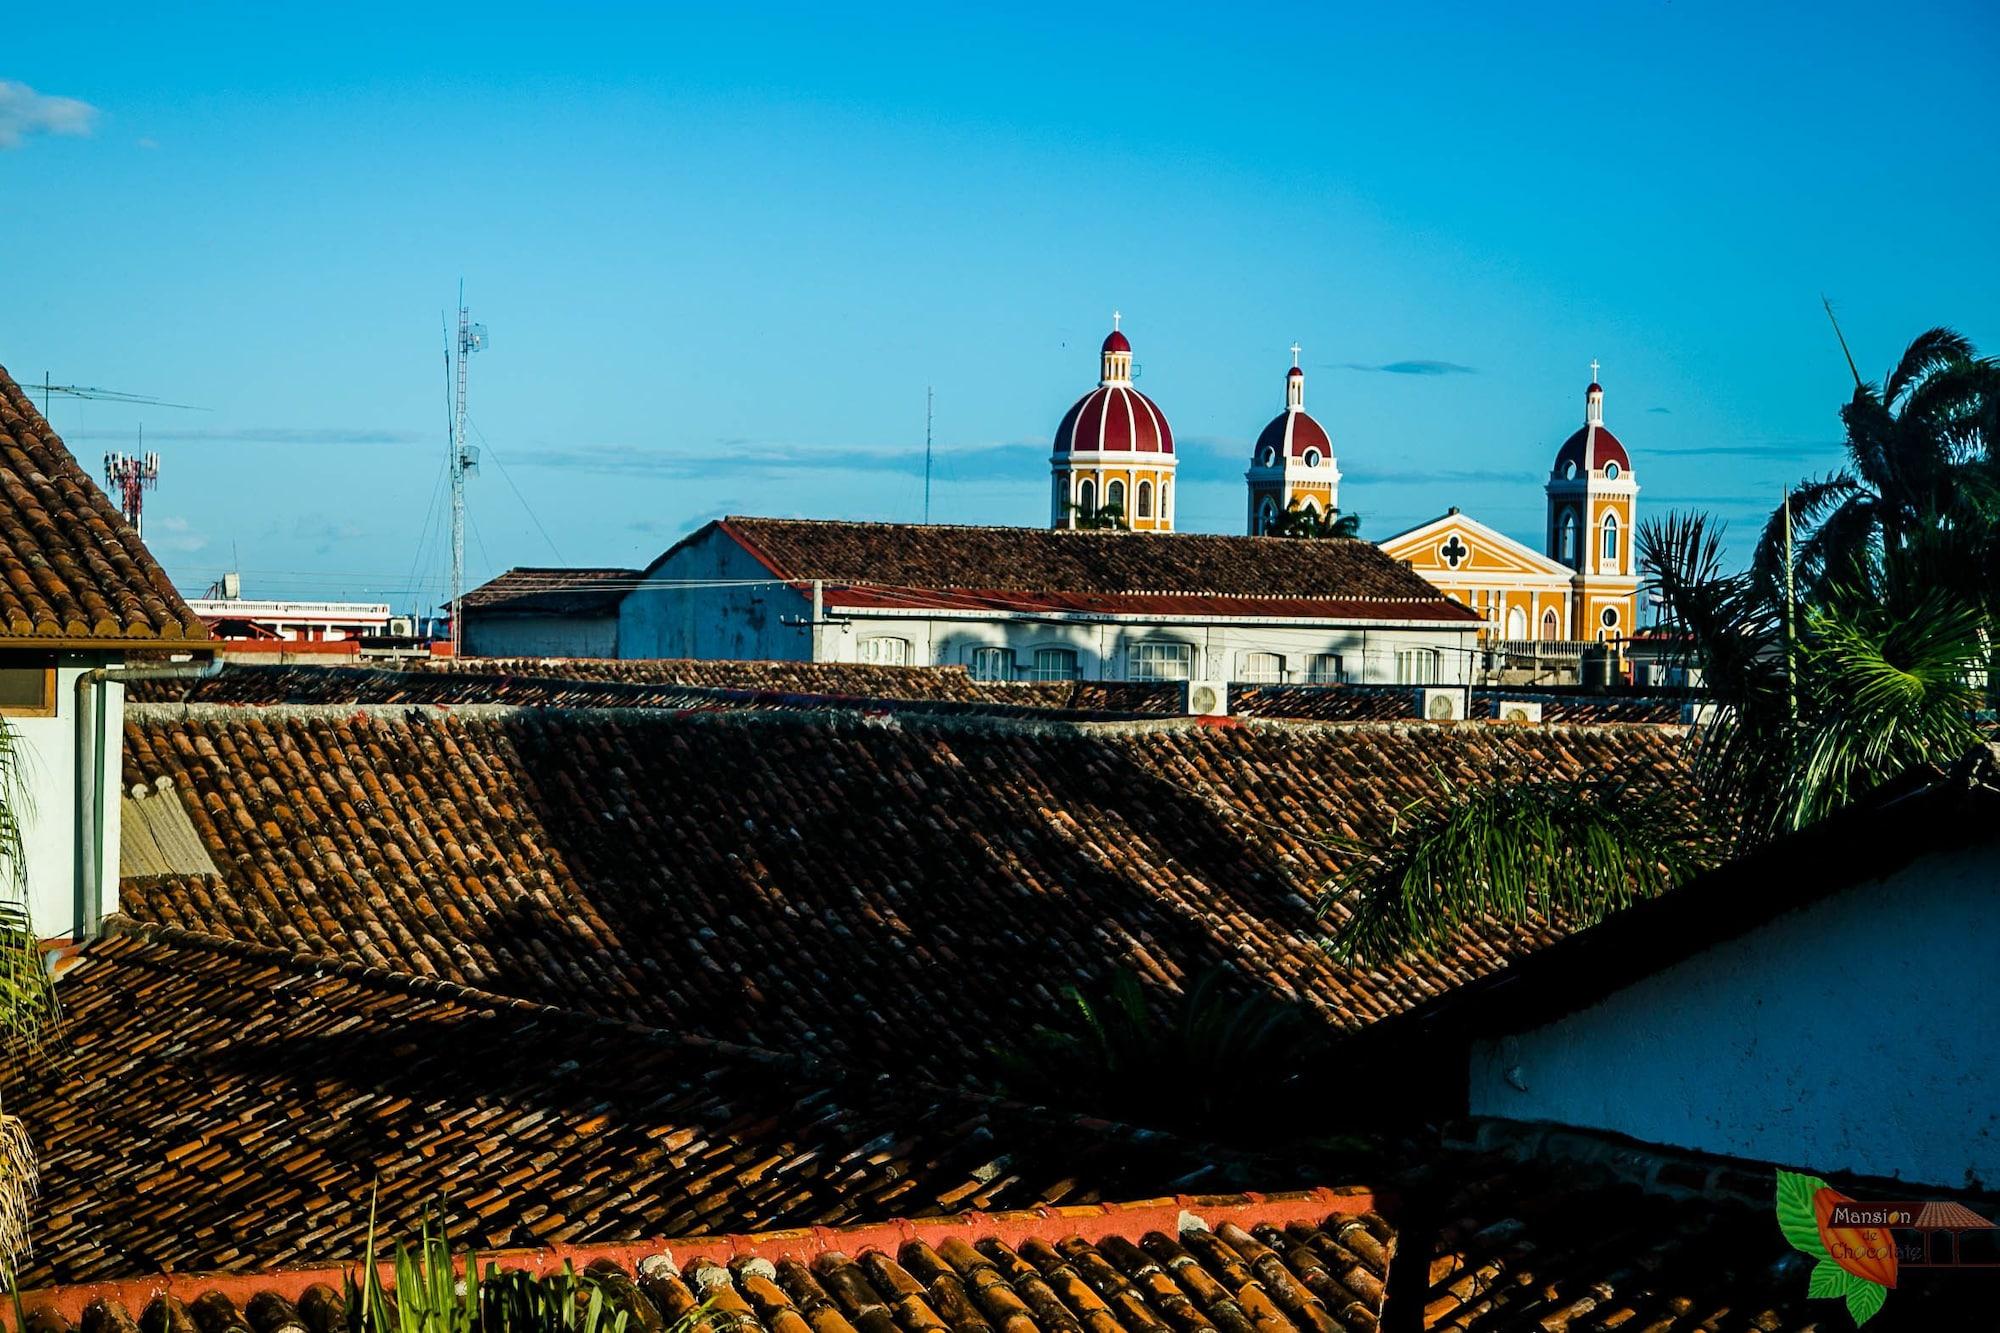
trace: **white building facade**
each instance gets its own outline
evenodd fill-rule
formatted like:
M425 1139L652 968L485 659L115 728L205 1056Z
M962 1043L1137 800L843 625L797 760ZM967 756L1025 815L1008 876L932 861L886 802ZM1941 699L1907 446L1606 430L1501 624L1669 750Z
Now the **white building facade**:
M1248 682L1460 684L1470 681L1479 621L1361 542L1340 542L1341 552L1307 550L1329 544L1292 539L1085 533L729 518L707 526L665 554L621 604L619 642L622 656L960 666L984 680L1228 680ZM1171 563L1178 543L1201 543L1201 563L1211 569L1235 567L1267 586L1297 557L1317 567L1330 555L1358 555L1371 579L1408 577L1397 593L1341 597L1338 587L1311 587L1311 570L1301 569L1298 593L1261 593L1236 586L1171 592L1106 590L1103 565L1067 557L1101 552ZM962 586L919 587L897 572L899 546L927 546L922 559L963 564ZM1041 587L980 587L995 581L994 563L1016 565L1039 558L1048 576ZM824 556L817 564L772 556L775 544ZM1074 587L1069 574L1097 575L1094 590ZM858 569L834 558L850 551ZM981 559L1004 547L1006 559Z

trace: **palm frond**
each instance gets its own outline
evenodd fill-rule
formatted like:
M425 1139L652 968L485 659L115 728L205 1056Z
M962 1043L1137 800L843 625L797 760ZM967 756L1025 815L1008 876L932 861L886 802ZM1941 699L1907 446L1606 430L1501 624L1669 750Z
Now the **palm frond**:
M1926 331L1911 342L1884 381L1882 400L1892 411L1912 386L1949 365L1973 359L1975 349L1967 338L1953 330L1940 326Z
M1789 492L1790 524L1794 546L1831 511L1856 497L1860 490L1858 482L1846 471L1834 471L1823 478L1803 480ZM1787 502L1780 502L1765 525L1752 559L1752 569L1757 576L1778 583L1782 583Z
M1418 807L1384 850L1362 856L1328 886L1320 905L1321 916L1346 914L1329 944L1342 959L1378 961L1446 947L1457 930L1479 922L1510 929L1545 920L1583 925L1666 890L1706 862L1701 839L1685 813L1660 793L1639 793L1622 784L1538 781L1510 774L1468 789L1439 776L1441 794Z

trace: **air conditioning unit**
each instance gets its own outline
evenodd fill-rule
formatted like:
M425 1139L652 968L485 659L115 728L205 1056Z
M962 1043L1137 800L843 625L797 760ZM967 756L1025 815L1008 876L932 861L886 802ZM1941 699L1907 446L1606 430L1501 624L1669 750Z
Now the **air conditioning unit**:
M1418 691L1419 716L1429 721L1452 722L1465 721L1468 715L1467 700L1467 691L1462 688L1425 688Z
M391 616L387 621L385 633L388 637L412 638L416 636L416 619L411 616Z
M1537 725L1542 722L1543 706L1540 702L1530 702L1504 699L1498 702L1498 717L1501 722L1520 725Z
M1192 680L1185 682L1184 711L1188 716L1226 716L1228 712L1228 686L1226 682L1211 680Z

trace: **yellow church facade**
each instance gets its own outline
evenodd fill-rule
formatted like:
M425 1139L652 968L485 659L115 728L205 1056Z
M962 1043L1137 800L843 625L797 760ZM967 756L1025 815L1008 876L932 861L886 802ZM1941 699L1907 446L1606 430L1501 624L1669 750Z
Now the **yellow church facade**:
M1638 487L1627 450L1604 425L1603 392L1593 363L1584 424L1561 445L1546 484L1545 549L1540 552L1454 510L1380 543L1384 550L1481 615L1483 643L1615 642L1630 637L1638 628L1638 583L1634 516Z

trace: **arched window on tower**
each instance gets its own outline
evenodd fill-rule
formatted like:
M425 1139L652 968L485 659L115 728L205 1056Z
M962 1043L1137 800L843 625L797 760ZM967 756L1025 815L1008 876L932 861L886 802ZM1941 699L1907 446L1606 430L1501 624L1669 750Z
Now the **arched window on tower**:
M1561 562L1572 565L1577 564L1579 559L1578 544L1578 519L1574 509L1565 507L1559 521L1558 558Z
M1600 559L1615 572L1619 566L1619 523L1615 513L1607 513L1603 519Z
M1273 499L1267 495L1262 500L1259 505L1258 512L1257 535L1270 535L1275 522L1275 505Z
M1551 642L1557 640L1560 634L1560 624L1558 613L1554 607L1544 610L1541 621L1541 639L1546 642Z
M1150 481L1143 480L1138 483L1136 493L1136 509L1137 517L1147 519L1152 518L1152 486Z
M1096 512L1096 484L1092 478L1084 478L1079 484L1076 503L1078 512L1072 516L1072 524L1089 519Z
M1125 507L1125 486L1123 480L1113 479L1107 483L1105 493L1105 509L1110 510L1115 509L1122 517Z
M1170 479L1164 479L1160 482L1159 493L1159 516L1163 524L1171 525L1173 518L1171 503L1172 497L1172 483Z

